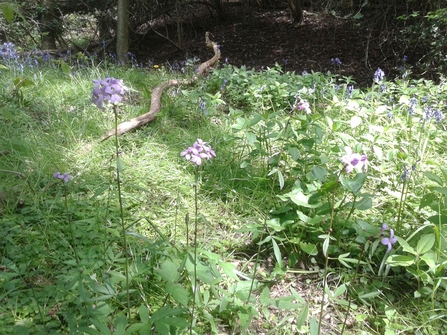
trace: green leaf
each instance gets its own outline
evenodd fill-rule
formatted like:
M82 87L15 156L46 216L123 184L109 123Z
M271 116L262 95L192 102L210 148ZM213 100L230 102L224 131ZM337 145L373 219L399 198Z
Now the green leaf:
M291 146L288 148L288 152L291 157L294 161L298 161L300 157L300 153L297 147L293 146Z
M60 59L60 63L62 71L65 74L69 74L71 72L71 68L65 61L61 60Z
M327 172L323 167L319 166L314 166L311 171L312 171L313 174L319 181L324 182L327 180L327 176L326 178Z
M155 270L163 279L169 282L176 282L178 279L180 275L178 271L178 265L177 265L170 260L166 259L161 265L160 268Z
M282 266L283 266L281 253L278 245L275 239L270 240L272 241L273 248L275 257L279 266L282 268Z
M424 175L430 180L436 183L440 186L443 186L443 182L442 182L441 178L434 174L430 172L423 172Z
M257 137L256 134L255 134L251 132L246 132L246 136L247 142L251 145L252 145L257 141Z
M145 305L141 304L138 310L139 317L142 323L145 324L149 323L149 312L148 308Z
M127 324L127 319L125 315L121 314L119 314L115 322L115 327L116 329L114 333L112 334L117 335L124 335Z
M318 330L319 326L318 325L318 321L315 316L313 316L310 318L309 325L309 335L319 335L319 331Z
M170 294L175 301L182 305L186 307L188 305L189 299L189 294L188 292L181 284L177 283L168 282L166 285L165 289L166 293Z
M340 176L340 181L343 187L351 192L356 195L359 192L363 185L366 179L367 175L366 173L358 173L353 179L349 179L343 176L344 175Z
M423 235L419 240L416 247L416 252L420 255L422 255L431 250L435 243L435 235L433 234L425 234L427 235Z
M12 5L8 3L5 3L3 7L3 14L5 18L8 23L12 22L14 19L14 9Z
M314 256L318 254L318 250L316 246L316 244L312 244L304 242L300 242L300 248L306 253Z
M326 258L328 254L327 254L329 246L330 238L328 237L326 237L323 243L322 249L323 253L323 254Z
M306 322L309 310L309 308L307 304L302 308L302 309L298 315L297 319L294 321L296 321L296 325L299 331L301 328L305 323Z
M414 255L417 255L416 251L409 245L407 241L402 238L398 238L398 241L401 246L402 246L403 250L404 251L408 252Z
M253 118L249 121L248 126L248 127L252 127L262 120L262 116L258 114L255 114Z
M392 255L387 259L386 263L391 266L402 266L407 267L414 264L415 262L415 258L411 256L401 255Z
M320 206L320 204L309 204L309 196L307 196L300 190L295 189L295 190L286 194L282 196L278 196L282 199L285 200L288 198L298 206L302 206L308 208L316 208Z

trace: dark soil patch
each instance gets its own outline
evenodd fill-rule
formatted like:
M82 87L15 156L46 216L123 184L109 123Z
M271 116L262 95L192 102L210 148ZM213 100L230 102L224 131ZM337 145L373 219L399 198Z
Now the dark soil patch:
M204 41L205 31L212 32L214 41L221 45L222 58L221 62L227 61L233 65L259 69L273 66L277 63L286 71L294 71L298 73L315 71L325 73L329 71L351 78L360 86L371 86L374 71L380 66L391 80L398 74L397 68L403 55L395 49L388 32L377 25L384 23L377 16L377 11L362 11L363 18L359 20L351 19L343 19L330 14L306 11L303 25L294 28L287 7L274 10L266 10L244 7L237 3L227 3L228 20L222 21L211 11L200 5L192 6L185 12L182 27L183 50L178 49L174 44L150 30L136 38L133 44L138 60L146 62L151 61L155 64L161 64L182 61L189 57L198 57L202 62L212 56L212 51L206 48ZM178 45L177 25L173 21L166 26L159 25L155 29L164 35L168 32L169 38ZM332 66L330 59L337 57L343 62L340 68Z

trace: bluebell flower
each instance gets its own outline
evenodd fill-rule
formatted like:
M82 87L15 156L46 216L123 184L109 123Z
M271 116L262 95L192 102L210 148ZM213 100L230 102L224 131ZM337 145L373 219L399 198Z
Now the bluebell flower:
M331 58L331 64L333 65L340 66L342 63L338 57L336 58Z
M374 79L377 83L378 82L382 81L385 75L383 71L379 68L375 71L374 75Z
M402 175L401 176L401 180L404 181L406 180L408 176L408 172L409 172L405 164L403 166L403 170L404 170Z
M386 84L382 84L380 87L381 92L384 93L385 92L387 87Z
M407 61L407 57L405 54L403 57L403 62L406 62Z
M353 90L354 90L354 86L351 84L352 85L347 85L347 90L346 92L349 98L353 97L352 96Z

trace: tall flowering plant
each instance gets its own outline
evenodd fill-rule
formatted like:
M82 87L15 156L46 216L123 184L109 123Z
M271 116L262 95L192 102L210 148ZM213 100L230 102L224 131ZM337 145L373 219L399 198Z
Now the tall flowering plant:
M125 252L123 253L126 255L125 260L124 268L126 280L127 310L128 318L130 318L130 304L129 271L129 259L125 226L124 217L124 210L122 198L120 174L122 165L121 162L118 135L117 129L118 127L118 120L117 105L121 102L124 95L129 89L124 84L122 80L108 77L104 79L93 80L94 86L91 96L91 101L100 109L104 108L105 104L112 105L115 117L115 144L117 164L116 178L121 220L121 230Z
M192 331L194 320L195 301L196 301L195 294L201 291L198 289L197 272L197 237L198 215L198 173L199 168L205 160L209 160L216 156L216 154L209 144L201 139L197 139L192 146L189 147L185 150L180 153L180 156L191 162L196 166L195 173L194 193L195 199L195 210L194 233L194 253L193 276L193 287L192 291L194 295L194 299L192 300L191 317L192 315L190 329ZM188 220L186 223L186 231L187 247L189 243L189 233Z

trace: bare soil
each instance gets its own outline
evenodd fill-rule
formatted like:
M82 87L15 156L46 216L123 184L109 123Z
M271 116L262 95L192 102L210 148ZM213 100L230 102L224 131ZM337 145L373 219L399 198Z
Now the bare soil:
M204 41L205 31L212 32L213 40L221 46L222 62L226 60L233 65L259 69L279 64L284 71L294 71L298 73L315 71L325 73L329 71L348 77L352 77L352 81L361 86L369 86L372 82L373 74L378 67L385 71L389 80L395 77L403 55L399 50L400 46L392 40L397 38L384 27L384 18L378 17L377 11L362 9L362 19L341 18L342 13L334 14L322 12L305 11L303 24L298 27L294 27L287 7L267 10L254 7L245 7L238 3L226 3L226 10L229 15L227 20L220 20L216 13L202 5L188 6L182 14L181 39L179 41L178 26L174 18L169 22L152 25L163 37L148 29L134 38L132 50L140 61L158 64L181 62L187 58L198 57L202 62L213 55L212 50L206 48ZM342 65L338 68L331 64L331 58L340 58ZM182 50L173 44L182 44ZM349 9L346 13L353 13L354 9Z

